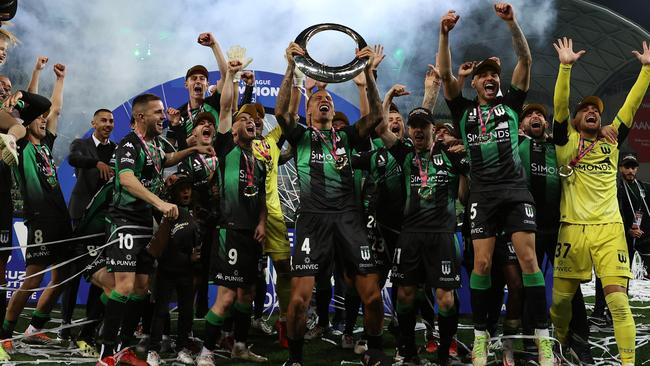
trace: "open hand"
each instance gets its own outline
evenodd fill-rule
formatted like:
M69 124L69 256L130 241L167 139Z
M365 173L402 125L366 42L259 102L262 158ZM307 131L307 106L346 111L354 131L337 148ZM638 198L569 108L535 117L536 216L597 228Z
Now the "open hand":
M558 39L553 45L557 52L561 64L570 65L576 62L582 55L586 53L585 49L577 52L577 53L573 51L573 43L571 38L563 37L562 39Z

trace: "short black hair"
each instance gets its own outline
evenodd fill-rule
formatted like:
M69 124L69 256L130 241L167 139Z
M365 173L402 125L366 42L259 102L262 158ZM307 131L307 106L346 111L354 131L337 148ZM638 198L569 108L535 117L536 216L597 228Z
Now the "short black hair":
M133 100L132 105L132 116L135 112L137 108L138 109L152 101L161 101L162 99L156 95L150 93L147 93L136 96Z
M101 108L97 110L96 110L93 115L93 117L97 116L100 113L106 112L107 113L111 113L112 115L112 111L105 108Z

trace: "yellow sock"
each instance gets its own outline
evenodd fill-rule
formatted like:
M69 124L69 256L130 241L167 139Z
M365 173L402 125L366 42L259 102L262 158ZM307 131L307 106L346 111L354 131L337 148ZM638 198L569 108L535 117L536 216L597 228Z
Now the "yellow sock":
M611 313L616 341L623 365L635 363L635 340L636 332L635 323L630 309L627 295L623 292L614 292L605 297L607 305Z
M561 343L565 344L568 333L570 322L572 318L572 299L580 282L579 280L562 278L558 278L554 278L552 294L552 302L550 310L551 319L555 328L556 336Z

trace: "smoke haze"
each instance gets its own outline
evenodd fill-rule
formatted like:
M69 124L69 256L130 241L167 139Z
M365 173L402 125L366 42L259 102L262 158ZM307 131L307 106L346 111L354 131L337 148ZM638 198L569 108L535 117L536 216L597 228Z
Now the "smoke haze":
M300 1L239 1L187 0L162 1L144 0L131 1L119 0L80 1L70 0L21 0L11 29L22 40L22 44L10 51L7 64L2 71L12 78L15 89L26 88L37 55L47 55L50 60L41 77L40 94L49 95L54 77L51 67L55 63L67 64L64 106L60 127L61 143L67 143L87 130L93 111L101 107L113 109L132 96L153 86L184 75L187 68L195 64L204 64L211 70L217 70L211 51L195 42L199 33L209 31L214 34L224 51L234 45L242 45L254 60L251 69L283 73L286 67L283 56L285 47L305 28L316 23L333 22L347 25L361 34L369 44L382 43L388 56L380 68L379 81L381 94L395 82L405 83L410 89L420 89L427 63L434 63L440 17L449 9L455 9L462 18L451 37L455 65L466 59L500 55L507 70L512 68L514 58L508 29L494 13L491 0L435 1L429 0L389 1L366 1L332 0L324 2ZM553 0L531 1L513 1L517 18L530 42L547 42L554 26L555 5ZM316 59L327 64L340 64L349 61L354 55L354 44L346 36L333 32L326 32L315 36L308 49ZM331 89L357 104L356 88L349 83L335 86Z

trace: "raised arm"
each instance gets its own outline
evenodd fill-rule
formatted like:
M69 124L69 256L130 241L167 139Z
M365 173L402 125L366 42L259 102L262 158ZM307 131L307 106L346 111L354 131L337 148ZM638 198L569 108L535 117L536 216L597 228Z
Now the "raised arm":
M225 76L226 83L225 83L221 94L218 133L224 134L231 130L232 126L232 100L234 92L234 83L232 83L233 75L240 70L242 66L241 62L237 60L233 60L228 63L228 69Z
M357 51L356 56L361 59L365 58L369 59L364 71L366 83L366 92L369 105L369 110L367 115L361 117L359 121L355 125L359 135L362 138L369 136L370 132L383 120L383 114L382 101L379 94L374 76L372 72L372 66L374 59L374 54L373 50L366 46L364 49Z
M530 79L532 60L531 53L526 39L515 17L514 10L511 4L505 3L498 3L494 5L496 13L499 17L507 23L512 35L513 47L517 57L517 62L512 75L511 85L522 91L528 91L530 83Z
M626 138L628 133L632 126L633 118L641 104L650 83L650 48L645 40L642 46L642 54L635 50L633 53L641 63L642 67L638 77L627 96L625 101L611 125L614 128L619 132L619 144Z
M388 148L392 147L398 140L398 136L390 131L389 124L389 109L391 104L394 97L398 97L411 94L406 90L405 85L395 84L391 88L386 94L384 98L383 105L383 119L376 128L376 131L382 140L385 146Z
M559 123L563 123L568 120L570 115L569 106L570 82L571 70L572 66L586 51L582 50L577 53L573 51L573 44L572 39L564 37L553 44L558 54L560 65L558 75L555 86L554 97L554 120ZM572 128L571 123L568 128Z
M275 116L285 135L296 125L296 121L290 109L291 94L294 87L293 83L295 63L293 59L294 55L304 55L305 51L295 42L290 43L285 52L285 57L288 63L286 71L283 79L280 88L276 101Z
M427 109L433 112L439 93L441 83L439 70L436 66L429 64L427 72L424 81L424 95L422 105L422 107Z
M219 70L220 74L220 78L216 84L216 88L217 92L221 93L223 88L224 77L227 71L227 62L221 49L216 39L212 33L207 32L205 33L201 33L198 38L198 43L206 47L210 47L215 57Z
M40 74L49 60L46 56L39 56L36 61L36 63L32 73L32 75L27 91L31 93L37 94L38 92Z
M438 51L439 68L440 78L442 82L444 95L447 100L451 100L455 98L460 94L461 90L458 86L457 79L453 76L451 66L451 52L449 46L449 33L455 26L459 19L454 10L451 10L442 17L440 29Z
M57 131L58 125L58 121L61 111L63 103L63 94L65 74L66 74L65 65L61 64L55 64L53 68L56 76L56 80L54 86L51 98L52 103L49 114L47 118L46 129L51 133L55 135Z

